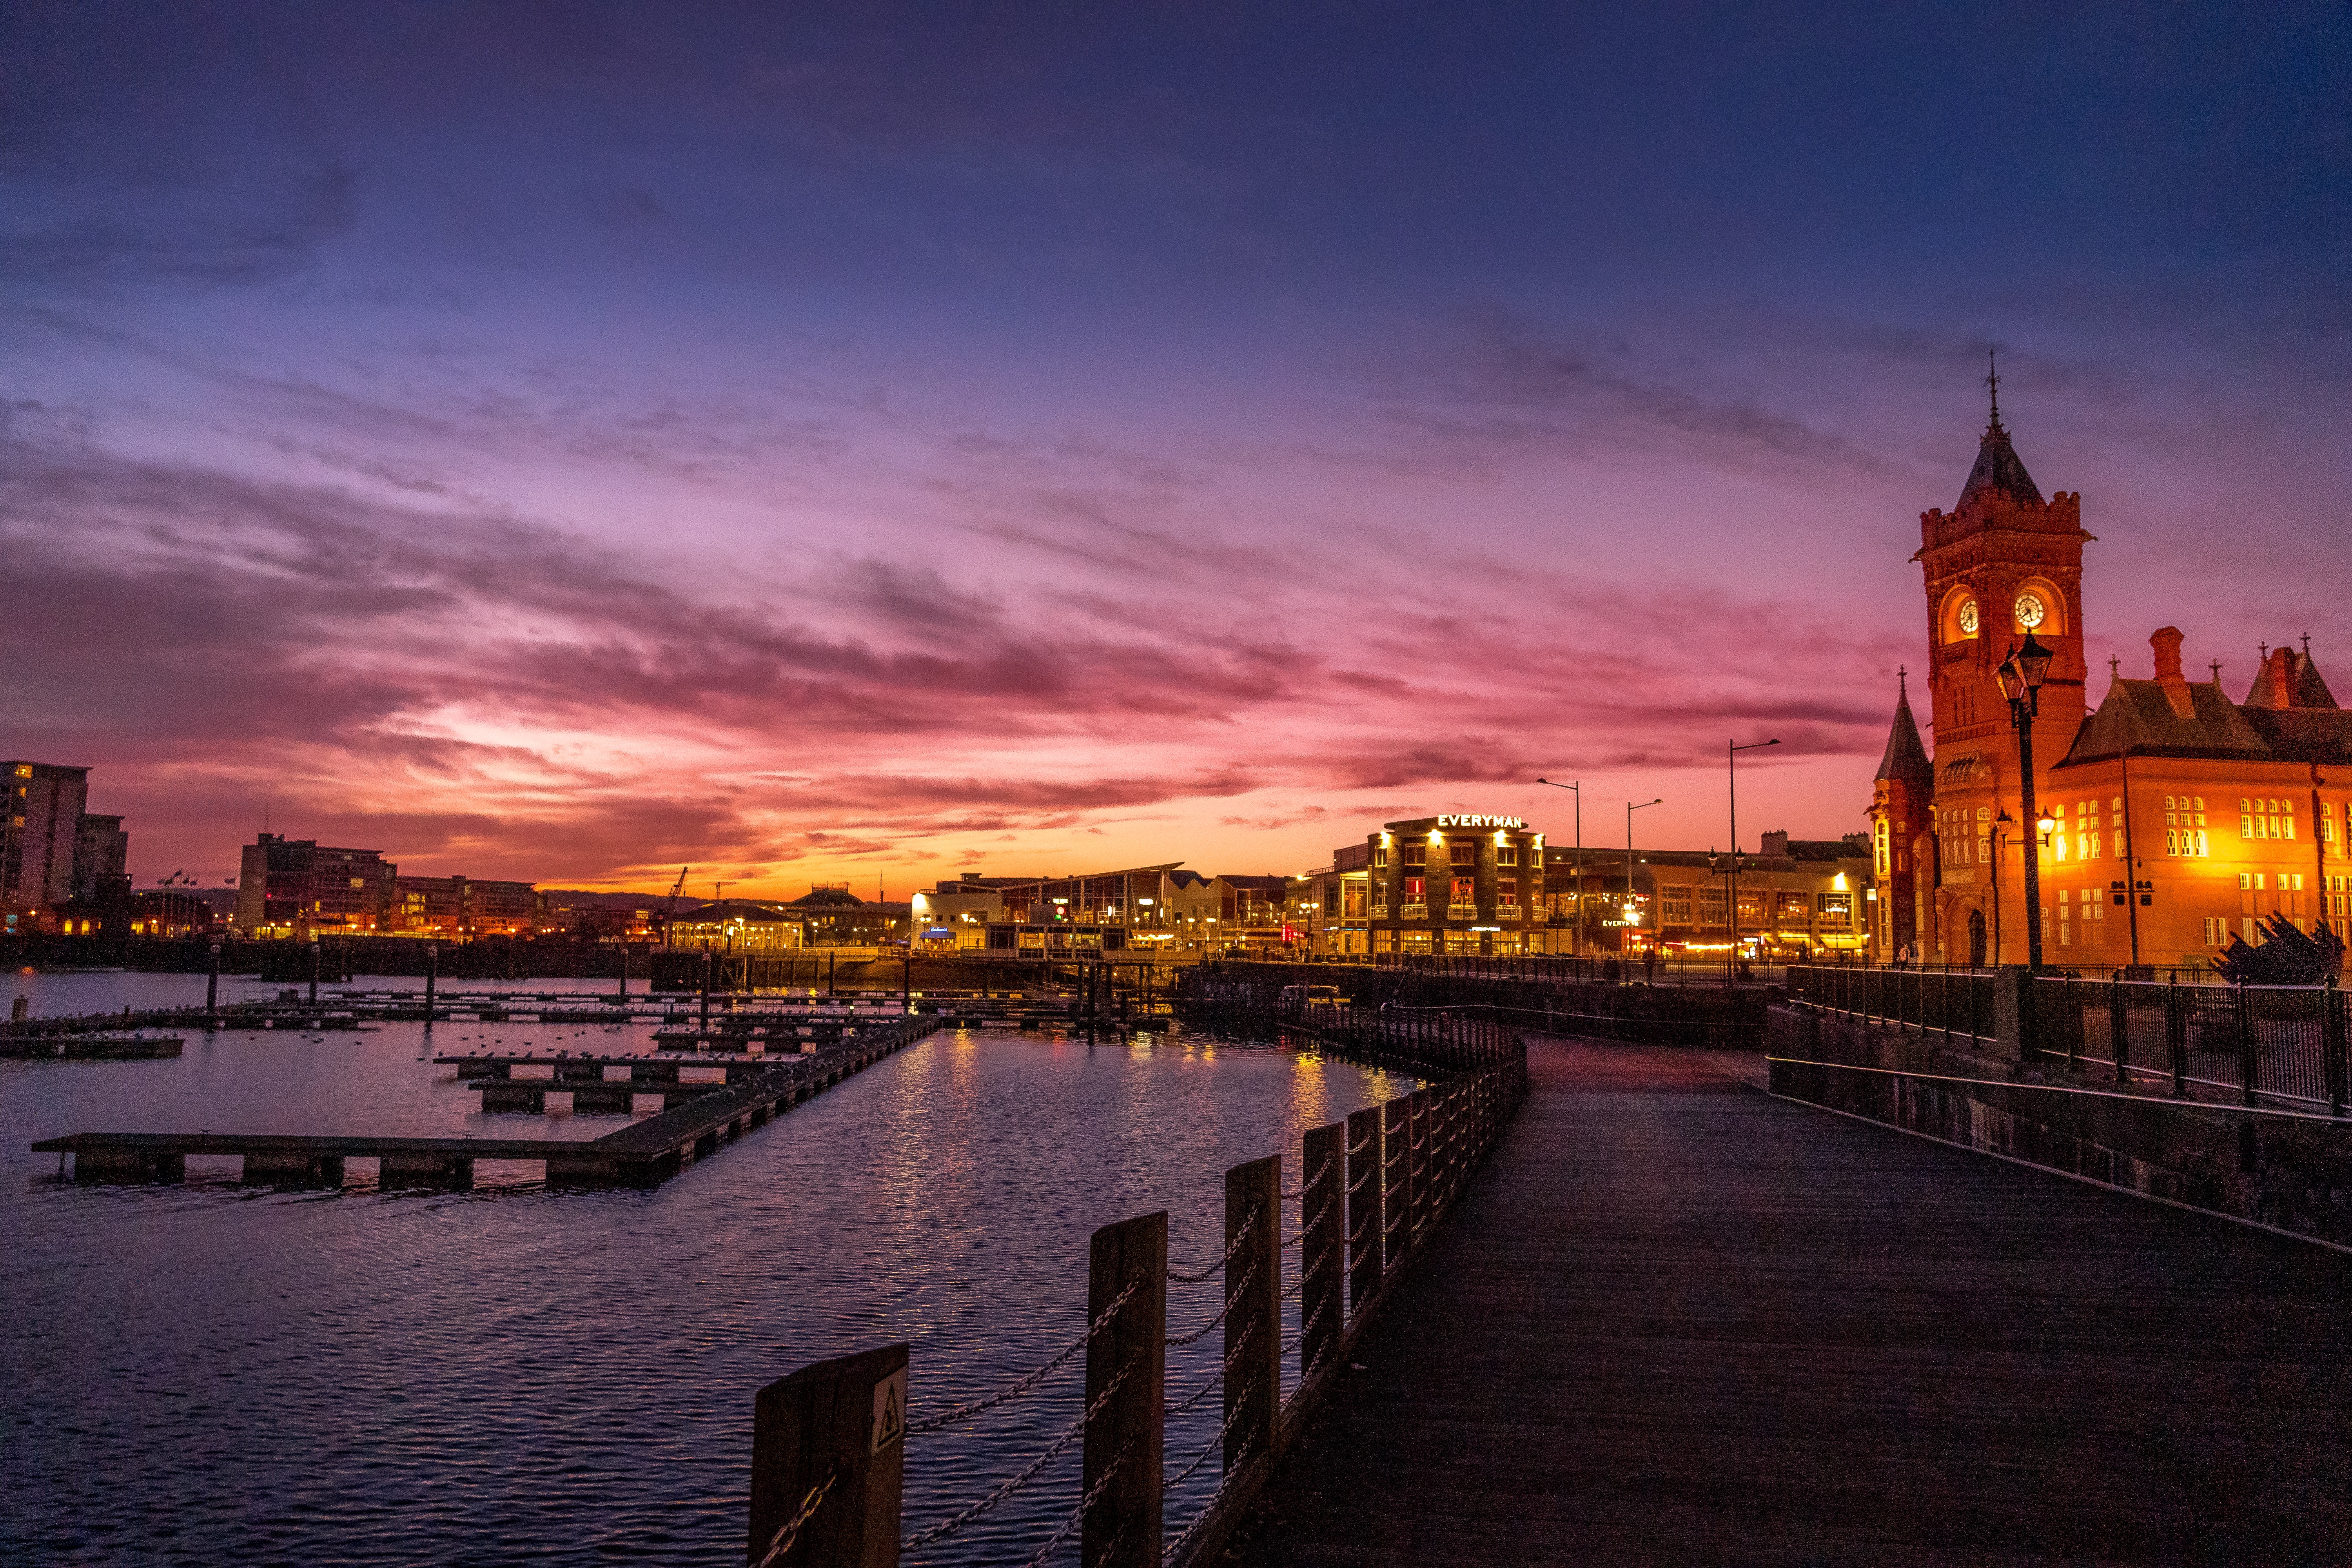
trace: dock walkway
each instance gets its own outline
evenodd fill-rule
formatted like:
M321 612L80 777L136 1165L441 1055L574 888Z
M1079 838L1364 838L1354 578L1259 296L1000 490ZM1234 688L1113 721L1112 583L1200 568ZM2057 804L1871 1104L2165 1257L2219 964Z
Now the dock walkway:
M2352 1257L2088 1186L1766 1096L1757 1056L1538 1040L1530 1047L1531 1097L1500 1152L1356 1348L1344 1378L1275 1476L1225 1560L1254 1564L1778 1563L2320 1563L2352 1559Z

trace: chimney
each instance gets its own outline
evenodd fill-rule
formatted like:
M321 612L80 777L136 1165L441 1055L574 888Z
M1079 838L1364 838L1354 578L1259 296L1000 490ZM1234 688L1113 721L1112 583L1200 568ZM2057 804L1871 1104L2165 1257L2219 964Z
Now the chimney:
M1789 833L1785 830L1775 830L1762 833L1759 846L1759 854L1768 857L1784 857L1788 855Z
M2263 662L2244 706L2276 710L2293 707L2292 652L2286 646L2281 646L2270 651Z
M2149 640L2154 653L2155 677L2176 714L2185 721L2194 720L2194 706L2181 668L2182 633L2176 627L2167 626L2153 633Z

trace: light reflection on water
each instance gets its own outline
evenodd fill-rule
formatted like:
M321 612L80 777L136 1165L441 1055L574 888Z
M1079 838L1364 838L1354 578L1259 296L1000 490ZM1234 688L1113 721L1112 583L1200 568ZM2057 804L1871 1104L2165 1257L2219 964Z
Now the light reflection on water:
M912 1344L913 1415L978 1395L1048 1358L1084 1328L1087 1237L1099 1225L1166 1207L1174 1267L1196 1269L1220 1249L1223 1168L1279 1149L1292 1186L1302 1131L1412 1086L1411 1081L1260 1046L1166 1034L1125 1045L994 1032L942 1034L839 1086L654 1193L546 1194L530 1183L472 1194L273 1194L202 1180L177 1190L59 1186L29 1141L71 1131L189 1130L596 1137L618 1117L481 1117L476 1097L428 1064L420 1024L355 1034L192 1033L179 1062L0 1065L0 1215L5 1215L5 1412L0 1427L0 1557L10 1563L305 1561L470 1563L614 1559L675 1563L740 1561L752 1392L805 1362L902 1338ZM910 1533L954 1510L1036 1455L1078 1415L1082 1356L1036 1394L908 1450L906 1524ZM1024 1561L1076 1501L1076 1447L1033 1487L911 1563ZM442 1024L433 1048L650 1049L650 1027ZM1171 1475L1215 1434L1215 1397L1169 1424ZM1221 1345L1215 1332L1170 1356L1171 1396L1212 1374ZM1181 1332L1214 1313L1218 1284L1171 1288L1171 1329ZM1213 1460L1166 1509L1178 1526L1214 1485ZM62 1010L155 1004L127 988ZM586 989L545 981L499 989Z

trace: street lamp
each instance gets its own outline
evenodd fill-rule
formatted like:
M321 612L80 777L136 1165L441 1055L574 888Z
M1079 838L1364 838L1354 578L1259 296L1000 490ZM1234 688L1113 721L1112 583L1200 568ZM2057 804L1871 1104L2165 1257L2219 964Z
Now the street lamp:
M2000 875L2002 843L2006 828L2014 826L2014 820L2004 807L1998 814L1992 826L1991 838L1992 860L1993 927L1991 962L1996 970L2000 964Z
M1624 913L1629 922L1636 918L1633 913L1634 908L1633 813L1662 802L1662 797L1654 797L1652 801L1639 803L1628 802L1626 806L1627 823L1627 851L1626 867L1627 890ZM1633 928L1629 924L1621 926L1621 951L1628 951L1622 935Z
M1727 982L1736 981L1738 954L1738 910L1737 899L1737 873L1739 857L1737 828L1736 793L1736 756L1741 751L1776 746L1781 742L1775 737L1765 742L1742 744L1727 741L1727 764L1729 780L1729 809L1730 851L1729 888L1730 957L1727 963Z
M2052 826L2043 823L2037 809L2032 726L2038 714L2038 698L2054 655L2037 642L2029 629L2024 645L2012 649L1996 672L2000 688L2010 707L2012 723L2019 739L2022 817L2036 824L2045 842ZM2029 973L2037 973L2042 965L2039 893L2039 845L2028 844L2024 857L2023 878Z
M1559 784L1539 777L1536 782L1540 784L1565 789L1575 794L1575 831L1576 857L1572 869L1574 889L1571 896L1576 911L1576 923L1572 933L1573 952L1580 953L1583 915L1581 890L1580 783Z

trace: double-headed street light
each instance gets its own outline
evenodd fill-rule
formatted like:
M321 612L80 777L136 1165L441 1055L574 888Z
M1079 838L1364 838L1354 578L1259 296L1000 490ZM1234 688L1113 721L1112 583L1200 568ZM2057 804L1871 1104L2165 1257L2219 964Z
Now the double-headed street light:
M1662 797L1654 797L1652 801L1638 803L1627 801L1627 850L1626 869L1627 886L1624 913L1627 924L1621 926L1621 932L1630 931L1638 917L1635 913L1633 837L1633 815L1635 811L1662 803ZM1621 949L1625 949L1625 943L1621 941Z
M1573 868L1574 881L1572 898L1576 913L1572 938L1574 951L1580 953L1581 946L1580 938L1584 916L1581 893L1580 783L1559 784L1539 777L1536 782L1539 784L1560 788L1575 793L1575 832L1576 858Z

